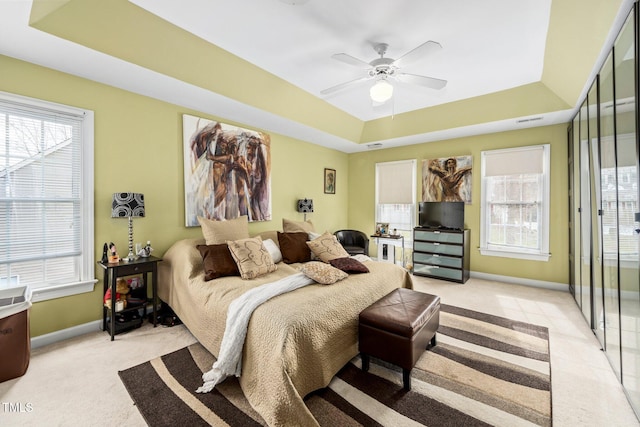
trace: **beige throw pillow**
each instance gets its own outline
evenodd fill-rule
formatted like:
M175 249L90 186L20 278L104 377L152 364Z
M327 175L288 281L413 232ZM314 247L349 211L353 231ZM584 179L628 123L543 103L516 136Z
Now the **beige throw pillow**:
M315 228L311 220L303 221L296 221L285 219L283 218L282 222L283 226L283 232L287 233L288 232L315 232Z
M326 232L323 235L311 241L306 242L313 253L317 258L326 263L335 258L340 258L349 257L349 255L334 235Z
M318 283L323 284L332 284L340 280L347 278L348 274L326 263L315 261L310 261L303 265L301 272Z
M228 241L232 241L249 238L248 220L248 216L242 216L234 219L221 221L211 220L198 216L198 220L202 229L202 233L207 245L223 244Z
M277 267L272 258L269 252L265 247L260 237L250 238L227 242L230 251L236 263L242 279L253 279L271 272L275 271Z

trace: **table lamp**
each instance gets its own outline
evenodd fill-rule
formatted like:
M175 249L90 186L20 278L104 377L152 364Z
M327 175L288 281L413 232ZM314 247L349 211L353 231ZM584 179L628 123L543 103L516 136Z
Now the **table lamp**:
M113 193L112 210L112 218L119 218L128 217L128 231L129 235L128 248L129 251L127 257L122 260L127 262L133 261L137 258L133 251L133 234L132 217L145 217L144 195L139 193Z
M306 199L299 199L298 201L297 208L298 212L303 213L304 213L304 221L306 221L306 214L309 212L314 212L313 204L313 200L312 199L308 199L304 198Z

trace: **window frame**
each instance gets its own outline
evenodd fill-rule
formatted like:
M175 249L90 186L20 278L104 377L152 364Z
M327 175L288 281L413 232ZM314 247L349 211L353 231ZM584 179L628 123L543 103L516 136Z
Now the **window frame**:
M82 139L80 145L81 159L79 185L81 186L82 210L83 219L80 238L82 251L80 267L80 280L76 282L52 285L29 289L32 303L94 291L96 280L95 276L94 237L94 157L94 111L23 96L0 91L0 102L11 104L20 105L32 110L40 110L44 113L56 113L81 117L80 131Z
M540 261L548 261L550 256L549 249L549 230L550 224L549 220L550 204L550 144L535 145L503 149L481 151L481 196L480 219L480 253L485 256L494 256L529 260ZM515 152L520 152L540 147L543 151L542 158L541 190L540 213L538 220L539 240L539 249L517 248L493 245L488 242L490 222L491 218L490 209L490 203L488 191L488 181L489 177L485 176L486 171L485 162L487 154Z

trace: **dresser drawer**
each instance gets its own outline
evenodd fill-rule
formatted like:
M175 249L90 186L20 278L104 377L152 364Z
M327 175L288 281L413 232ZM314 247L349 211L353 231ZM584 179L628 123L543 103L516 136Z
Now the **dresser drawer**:
M455 233L447 232L436 230L415 230L414 239L417 240L423 240L439 242L448 243L456 243L461 244L463 243L464 235L461 233Z
M414 264L414 274L421 275L427 275L441 278L446 279L458 281L462 281L463 277L463 270L453 269L449 268L430 265Z
M458 258L454 257L444 256L437 254L430 254L426 253L414 252L414 264L417 263L431 264L431 265L447 267L457 268L461 269L463 267L462 258Z
M444 244L436 242L422 242L414 241L414 252L426 252L449 255L459 256L463 256L463 246L455 245Z

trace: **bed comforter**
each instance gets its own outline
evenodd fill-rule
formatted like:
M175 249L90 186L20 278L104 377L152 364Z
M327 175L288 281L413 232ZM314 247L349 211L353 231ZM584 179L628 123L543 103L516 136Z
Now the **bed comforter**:
M398 287L412 288L411 276L403 269L393 264L371 261L365 263L371 272L362 274L352 274L346 279L331 285L312 284L269 300L255 310L249 323L242 359L242 372L239 383L248 401L269 425L318 426L316 421L305 405L304 398L308 393L327 386L334 375L358 353L357 344L358 315L367 306ZM279 263L277 271L253 280L243 280L239 277L225 277L205 282L201 256L195 245L204 243L198 239L187 239L176 242L165 254L158 268L158 294L176 313L199 342L216 357L219 352L229 304L249 289L272 282L297 272L300 265Z

